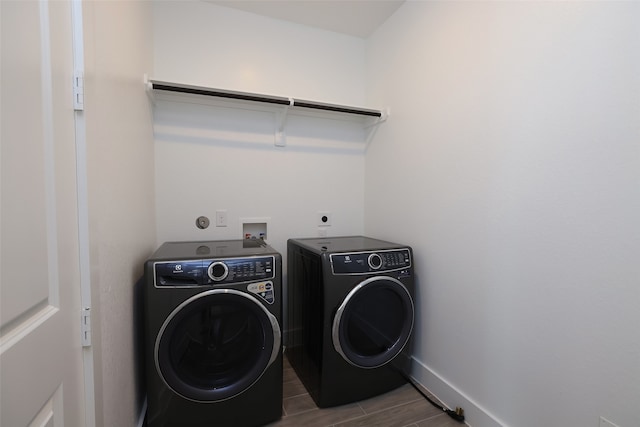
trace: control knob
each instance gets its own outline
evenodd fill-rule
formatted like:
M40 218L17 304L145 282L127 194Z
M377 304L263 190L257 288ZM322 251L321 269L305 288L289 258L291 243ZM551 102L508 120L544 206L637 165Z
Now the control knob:
M369 255L368 260L368 264L372 269L377 270L381 268L383 264L383 261L379 254L374 253Z
M208 268L208 275L212 280L217 282L224 280L227 276L229 271L227 265L223 262L218 261L212 263Z

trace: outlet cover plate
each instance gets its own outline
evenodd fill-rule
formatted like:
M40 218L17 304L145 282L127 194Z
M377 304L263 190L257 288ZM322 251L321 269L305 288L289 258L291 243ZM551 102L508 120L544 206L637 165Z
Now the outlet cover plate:
M325 211L321 211L323 212L318 212L317 217L317 225L320 226L331 226L332 224L332 216L331 212Z
M228 223L227 212L227 210L217 210L216 213L216 227L227 227Z

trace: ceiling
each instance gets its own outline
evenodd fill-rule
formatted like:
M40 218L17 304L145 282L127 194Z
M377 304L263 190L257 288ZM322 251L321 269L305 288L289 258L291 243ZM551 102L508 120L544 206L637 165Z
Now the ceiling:
M367 37L403 4L406 0L205 0L207 2L264 16L363 38Z

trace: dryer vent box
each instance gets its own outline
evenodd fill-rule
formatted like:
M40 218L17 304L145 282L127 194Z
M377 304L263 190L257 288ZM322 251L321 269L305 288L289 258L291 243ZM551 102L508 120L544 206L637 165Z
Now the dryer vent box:
M242 239L257 239L266 240L267 236L268 220L265 218L254 219L249 218L245 218L240 221L242 225Z

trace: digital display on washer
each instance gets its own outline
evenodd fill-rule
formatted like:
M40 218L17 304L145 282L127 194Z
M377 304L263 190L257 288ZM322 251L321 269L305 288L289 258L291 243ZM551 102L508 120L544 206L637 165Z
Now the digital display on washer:
M405 269L411 266L411 261L409 249L401 249L399 250L375 251L370 252L342 253L330 254L331 266L334 274L365 274L373 272L379 272Z

